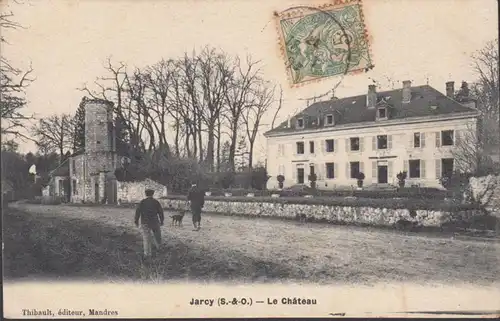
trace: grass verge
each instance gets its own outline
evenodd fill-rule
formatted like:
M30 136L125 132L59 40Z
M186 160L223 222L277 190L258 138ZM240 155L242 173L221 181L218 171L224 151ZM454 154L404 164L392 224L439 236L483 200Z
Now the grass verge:
M265 276L269 279L286 277L290 274L286 269L273 263L242 256L234 258L230 264L223 258L217 257L217 253L210 253L198 247L186 244L174 237L164 236L164 246L155 259L145 262L141 259L142 241L138 232L118 226L107 225L95 220L78 219L27 212L10 208L4 208L4 279L17 280L25 278L34 279L85 279L115 281L117 282L135 280L157 283L167 280L225 281L236 280L251 281Z

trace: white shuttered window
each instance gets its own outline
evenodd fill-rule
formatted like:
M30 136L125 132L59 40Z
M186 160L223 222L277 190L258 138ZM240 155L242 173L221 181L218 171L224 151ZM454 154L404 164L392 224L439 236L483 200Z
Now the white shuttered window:
M441 177L441 159L436 159L435 162L435 173L436 179L442 178Z

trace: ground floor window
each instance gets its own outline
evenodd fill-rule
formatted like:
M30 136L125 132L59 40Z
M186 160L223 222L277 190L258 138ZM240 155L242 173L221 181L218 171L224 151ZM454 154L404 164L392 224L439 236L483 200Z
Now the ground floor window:
M305 179L305 175L304 168L302 167L298 167L297 170L297 183L300 184L304 184Z
M73 179L72 182L72 193L73 195L77 195L77 183L75 179Z
M409 160L409 178L420 178L421 176L421 167L420 160Z
M360 162L350 162L350 177L351 179L355 179L357 178L360 171Z
M441 176L447 177L451 177L453 173L454 167L454 159L452 158L444 158L442 159L441 160L441 170L442 174Z
M329 179L333 179L335 176L334 163L326 163L326 178Z

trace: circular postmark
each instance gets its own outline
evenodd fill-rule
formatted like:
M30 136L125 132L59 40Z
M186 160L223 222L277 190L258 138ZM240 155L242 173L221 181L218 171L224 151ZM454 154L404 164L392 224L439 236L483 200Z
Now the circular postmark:
M285 64L294 84L306 81L337 75L343 76L335 87L339 85L345 75L350 71L352 66L359 66L363 55L368 49L365 33L364 23L360 12L353 7L348 7L327 9L308 6L294 6L274 15L279 18L279 23L281 35L282 49L286 60Z

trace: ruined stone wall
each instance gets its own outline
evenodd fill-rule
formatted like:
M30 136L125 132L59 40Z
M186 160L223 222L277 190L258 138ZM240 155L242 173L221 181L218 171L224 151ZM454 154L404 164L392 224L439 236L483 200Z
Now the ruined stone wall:
M87 168L90 176L102 172L114 171L115 157L115 136L113 126L113 119L112 104L108 102L99 100L87 100L85 104L85 132L86 134L85 151L87 162Z
M108 125L109 123L113 123L112 103L98 100L87 100L85 104L85 127L86 137L85 148L87 153L103 151L114 151L114 136Z
M154 198L167 197L167 187L150 179L145 180L140 182L117 182L117 197L118 203L134 203L138 202L144 198L146 189L152 189L155 191Z
M72 188L71 202L79 203L86 199L86 194L87 196L89 192L87 187L91 184L86 176L86 165L85 154L73 156L69 159L70 176Z

